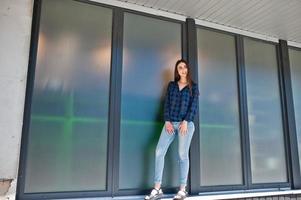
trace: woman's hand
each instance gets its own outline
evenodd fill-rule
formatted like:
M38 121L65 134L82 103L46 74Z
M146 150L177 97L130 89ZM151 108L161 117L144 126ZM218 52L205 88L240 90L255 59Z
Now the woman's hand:
M187 133L187 122L188 121L184 120L180 123L179 127L179 131L182 136L185 136Z
M174 129L172 123L170 121L166 121L165 124L166 132L167 130L168 134L173 134L174 133Z

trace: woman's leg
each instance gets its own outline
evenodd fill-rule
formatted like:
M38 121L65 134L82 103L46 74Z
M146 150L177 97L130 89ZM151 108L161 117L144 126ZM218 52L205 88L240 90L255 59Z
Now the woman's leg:
M195 129L194 123L192 122L188 122L187 129L187 134L183 136L179 133L178 136L179 140L178 147L178 155L180 167L180 179L181 189L185 189L187 181L188 174L189 168L189 149L194 131Z
M163 170L164 166L164 161L165 155L168 149L168 148L174 139L175 137L175 131L173 134L169 134L166 130L164 125L163 129L162 129L160 137L156 148L155 159L155 175L154 180L155 184L155 188L159 189L161 185L162 181Z

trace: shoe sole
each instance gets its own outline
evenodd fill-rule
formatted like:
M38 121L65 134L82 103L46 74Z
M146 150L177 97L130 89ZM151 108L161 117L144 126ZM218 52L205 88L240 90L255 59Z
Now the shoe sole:
M185 197L180 199L176 198L173 198L173 200L183 200L187 198L187 196Z
M161 200L159 199L163 198L163 194L161 194L157 196L150 199L147 200ZM146 199L145 198L145 200L146 200Z

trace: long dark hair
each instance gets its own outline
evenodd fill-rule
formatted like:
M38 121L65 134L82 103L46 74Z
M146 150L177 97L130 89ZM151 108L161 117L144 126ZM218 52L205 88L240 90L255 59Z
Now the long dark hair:
M186 66L187 70L187 74L186 79L187 77L188 86L190 91L190 95L192 95L192 90L193 80L191 78L190 68L188 62L186 60L182 59L181 59L177 61L175 65L174 74L174 80L176 83L180 80L180 76L178 72L177 67L180 63L184 63Z

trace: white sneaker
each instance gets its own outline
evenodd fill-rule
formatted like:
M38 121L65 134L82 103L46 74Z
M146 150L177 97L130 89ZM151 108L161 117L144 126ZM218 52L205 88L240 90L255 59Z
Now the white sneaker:
M159 190L155 188L151 191L150 195L148 195L143 199L148 200L154 200L161 199L163 195L163 193L162 189L159 189Z
M173 200L183 200L187 197L188 193L188 192L181 190L179 190L177 194L174 196Z

